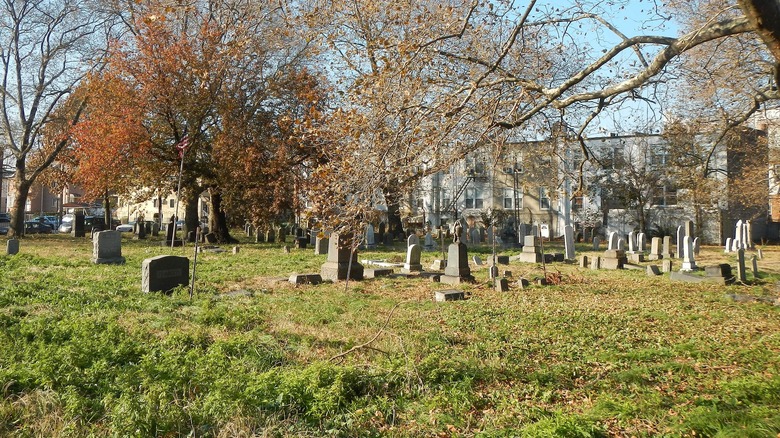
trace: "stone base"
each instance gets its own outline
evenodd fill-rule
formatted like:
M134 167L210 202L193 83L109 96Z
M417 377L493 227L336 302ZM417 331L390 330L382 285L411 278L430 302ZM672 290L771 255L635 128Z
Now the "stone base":
M446 301L463 300L465 299L465 295L463 291L453 290L442 290L440 291L434 291L434 297L435 301L440 302Z
M321 266L321 275L323 279L335 281L342 280L347 280L348 269L350 274L350 279L357 280L362 280L364 276L364 267L358 263L353 263L351 269L348 263L326 262Z
M98 264L124 264L126 261L125 257L115 257L111 258L94 258L92 259L93 263Z
M421 264L404 264L404 265L401 269L402 274L403 273L407 273L421 272L423 269Z
M652 261L659 260L660 260L664 257L660 254L649 254L647 257L647 259Z
M539 253L528 253L524 252L518 255L517 260L521 262L532 263L541 263L543 259L543 255Z
M388 268L371 268L369 269L364 269L364 278L370 279L375 278L383 277L385 276L389 276L393 274L393 270Z
M683 271L694 271L698 270L698 268L695 264L695 262L683 262L680 270Z
M634 254L630 254L629 258L632 263L641 263L645 261L645 257L644 254L640 253L632 253Z
M624 269L625 258L605 258L607 257L601 259L600 268L603 269Z
M440 278L440 282L446 284L455 285L467 283L473 283L475 280L473 276L463 276L465 277L458 276L442 275Z
M431 268L433 270L443 270L445 269L447 265L447 261L445 260L441 260L437 259L432 263Z
M314 285L322 283L322 279L321 275L317 274L294 274L289 277L289 282L295 284L312 284Z

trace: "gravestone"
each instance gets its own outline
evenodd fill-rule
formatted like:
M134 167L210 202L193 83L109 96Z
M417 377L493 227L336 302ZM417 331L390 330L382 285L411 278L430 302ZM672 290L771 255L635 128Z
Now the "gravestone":
M289 278L289 282L296 285L307 284L316 285L322 283L322 278L320 274L292 274Z
M619 240L618 238L617 249L617 250L624 251L625 251L625 242L621 237Z
M589 261L587 256L586 255L582 255L579 259L579 261L578 266L581 268L587 268L588 266Z
M745 249L753 249L754 247L752 236L752 226L750 220L744 222L744 237L743 242Z
M735 236L733 242L733 246L732 250L735 251L741 248L744 248L743 243L743 233L744 229L742 220L738 220L735 226Z
M410 235L409 235L407 239L407 248L413 245L419 245L420 243L419 237L415 234L414 233Z
M309 244L313 246L316 244L317 235L318 235L320 230L310 229L309 232Z
M496 292L505 292L509 290L508 280L505 278L495 278L494 280L494 284Z
M640 252L644 253L647 249L646 248L646 234L644 233L638 233L637 238L637 251Z
M383 245L387 246L391 246L393 243L393 237L392 233L385 233L383 236Z
M539 244L539 240L540 238L534 235L528 235L524 237L524 244L521 252L517 258L519 261L531 263L542 263L543 258Z
M694 256L692 237L687 235L683 237L683 262L680 271L694 271L698 269L695 263L695 254Z
M284 227L279 227L279 230L277 236L277 240L275 240L279 243L285 243L286 241L287 233L287 229Z
M449 244L447 265L444 271L446 273L441 276L441 282L449 284L459 284L465 282L474 282L468 262L467 248L465 244L458 242Z
M294 247L297 249L306 249L307 243L309 239L305 236L299 236L295 238L294 243Z
M407 252L406 262L400 271L403 273L419 272L422 271L422 266L420 262L421 254L421 249L420 245L414 244L408 247Z
M239 254L240 250L240 247L238 246L234 246L232 250L232 253L235 255Z
M724 253L728 253L731 252L733 243L733 239L729 237L728 239L727 237L725 244Z
M472 261L473 261L475 265L480 266L484 265L483 264L483 262L480 257L475 255L475 256L472 257Z
M140 221L137 221L134 227L134 239L138 240L142 240L146 239L146 228L144 222Z
M362 280L364 268L358 261L358 257L357 250L351 252L352 238L352 234L348 233L332 233L329 239L328 254L327 262L321 266L321 275L323 279L327 279L335 281L340 280L346 280L349 272L349 278L355 280ZM352 255L351 259L352 263L350 265L350 255Z
M434 298L436 302L452 301L459 300L465 300L465 293L462 291L451 289L449 290L442 290L434 292Z
M763 260L763 251L760 247L757 251L758 260Z
M393 274L393 269L389 268L372 268L368 269L364 269L364 279L371 279L389 276Z
M618 248L618 240L619 238L617 232L610 232L609 235L608 242L608 246L607 250L617 250Z
M472 244L480 244L481 242L481 230L477 228L472 228L470 231L470 235Z
M275 232L273 228L271 228L265 231L265 242L269 243L273 243L276 241L276 237Z
M575 260L574 233L574 229L571 225L567 225L564 227L565 251L565 260Z
M651 240L651 248L649 256L648 255L649 260L659 260L663 258L661 244L662 239L659 237L653 237Z
M427 250L433 250L435 247L435 241L434 241L432 233L428 231L425 236L424 247Z
M627 261L626 255L624 250L608 250L605 251L600 263L600 267L604 269L623 269L624 265Z
M692 242L693 248L693 252L695 256L698 256L700 252L700 244L699 237L695 237L694 239L693 237L693 244Z
M664 259L674 257L674 254L672 250L671 237L672 236L664 236L663 238L662 253Z
M439 271L445 269L447 264L445 260L436 259L433 262L430 269L433 270Z
M745 283L746 281L746 276L745 255L745 251L742 247L737 250L737 277L740 282Z
M329 238L322 237L324 238L316 237L314 248L314 253L317 255L324 255L328 254Z
M731 266L728 264L717 264L719 265L707 266L705 268L705 276L713 278L723 278L725 282L729 282L733 280L733 276Z
M92 261L96 264L120 264L125 263L125 259L121 254L121 232L117 231L101 231L93 234L93 256Z
M601 240L599 236L594 236L593 239L592 243L593 245L593 251L598 251L600 250L600 246Z
M146 293L155 292L162 292L167 293L179 286L187 286L189 279L189 259L185 257L166 255L161 255L143 260L142 265L142 291Z
M591 261L590 267L592 270L596 270L600 269L601 259L602 258L598 256L594 256Z
M71 233L72 237L85 237L85 218L84 214L75 214L72 223L72 228Z
M684 258L684 243L685 231L683 226L678 226L676 234L676 258Z
M628 236L628 253L631 254L638 252L637 245L637 237L635 232L631 231Z
M684 231L686 236L690 236L692 238L696 237L695 236L695 229L694 222L690 220L684 222Z
M545 238L550 238L550 228L548 224L544 223L539 226L540 237Z
M673 268L673 264L671 258L667 258L662 260L662 272L667 273L672 272Z
M366 228L365 235L365 240L366 248L369 249L374 249L376 246L376 244L374 228L372 224L368 224Z
M758 270L757 259L756 255L754 255L751 257L751 261L752 271L754 279L758 278Z
M15 255L19 253L19 240L15 238L12 238L7 241L7 255Z
M261 230L258 226L255 230L255 243L264 243L265 241L265 233L261 231Z
M528 233L528 227L525 223L521 223L519 226L518 231L518 243L522 244L524 242L524 238Z
M648 265L646 269L648 270L646 272L648 276L655 276L662 275L662 273L658 265Z

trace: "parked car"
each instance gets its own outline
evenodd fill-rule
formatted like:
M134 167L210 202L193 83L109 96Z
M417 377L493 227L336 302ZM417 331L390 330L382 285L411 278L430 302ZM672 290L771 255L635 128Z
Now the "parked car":
M40 216L32 219L31 221L39 222L44 223L50 226L52 229L56 229L58 225L57 222L57 218L53 216Z
M116 227L116 231L123 232L132 232L136 223L136 221L132 221L125 224L121 224Z
M0 235L7 235L9 229L8 227L3 225L4 226L0 226Z
M0 223L10 222L11 219L10 214L6 213L0 213Z
M25 223L24 234L51 234L54 229L50 226L48 224L36 221L26 221Z

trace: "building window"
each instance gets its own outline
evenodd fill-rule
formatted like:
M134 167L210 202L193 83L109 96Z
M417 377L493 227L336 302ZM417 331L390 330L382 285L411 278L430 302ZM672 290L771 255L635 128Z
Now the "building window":
M608 169L621 169L623 164L622 147L609 147L604 150L602 161L603 168Z
M477 188L467 188L466 191L466 208L482 209L484 204L484 199L483 201L481 190Z
M673 206L677 205L677 188L669 185L662 185L655 188L653 195L653 206L665 207L669 206Z
M549 191L545 188L543 187L539 189L539 208L543 210L547 210L550 209L550 200L548 192Z
M169 206L170 208L174 208L175 206L175 199L171 198L169 201Z
M575 211L582 210L584 203L584 197L582 196L576 196L572 198L571 207L574 212Z
M523 209L523 194L522 190L515 191L514 189L507 189L509 188L503 190L503 205L504 209Z

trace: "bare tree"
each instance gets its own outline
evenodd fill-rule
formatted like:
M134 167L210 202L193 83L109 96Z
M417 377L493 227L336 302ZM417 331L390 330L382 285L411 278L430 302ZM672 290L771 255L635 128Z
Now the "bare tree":
M0 59L3 69L0 85L0 126L4 136L3 140L12 157L14 175L12 184L15 195L11 211L11 224L8 235L22 234L26 205L30 189L40 174L53 163L68 141L67 136L46 136L44 132L55 124L65 125L77 122L83 108L83 97L71 108L62 108L67 97L72 94L76 86L89 71L99 66L108 40L109 22L95 3L89 0L50 1L46 0L3 0L0 22Z

